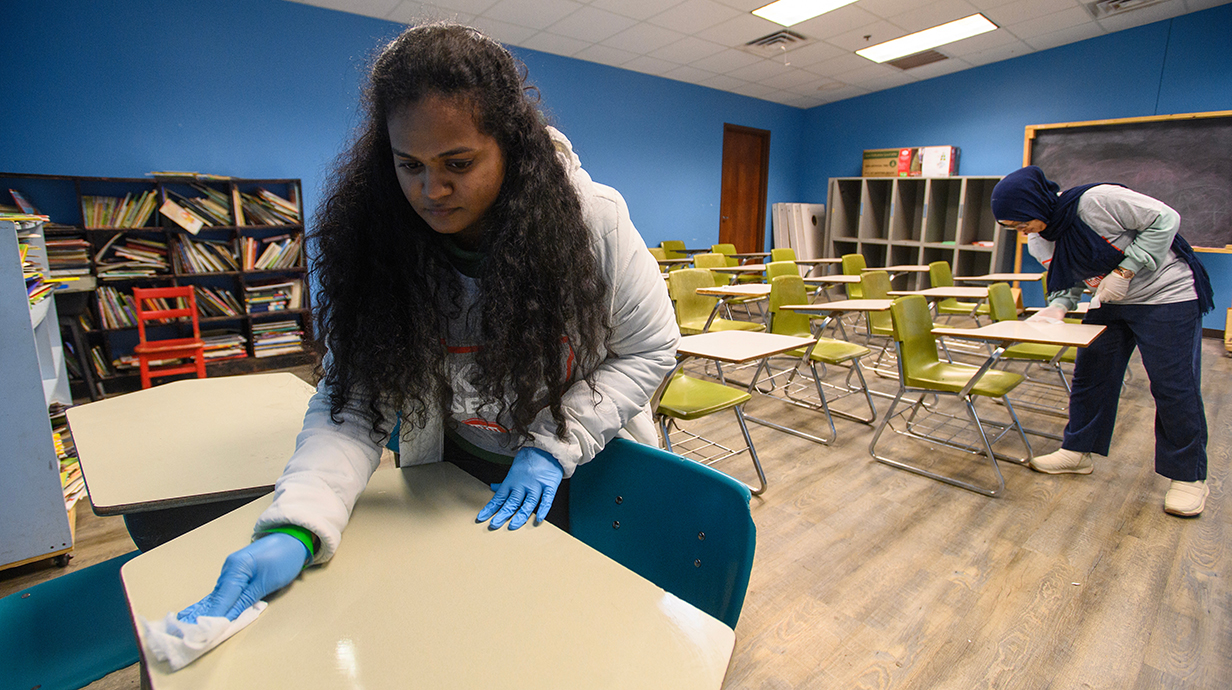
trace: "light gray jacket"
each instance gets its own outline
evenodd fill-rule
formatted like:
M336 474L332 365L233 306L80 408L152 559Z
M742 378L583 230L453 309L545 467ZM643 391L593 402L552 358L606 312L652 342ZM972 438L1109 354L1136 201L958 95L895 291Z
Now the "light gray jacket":
M567 139L553 128L551 133L582 202L586 224L592 230L597 257L611 289L609 311L612 329L607 356L594 373L596 395L584 381L578 380L566 392L561 404L566 418L565 438L557 438L549 410L543 410L531 426L531 444L554 455L569 477L577 465L591 460L617 433L652 446L659 442L647 403L673 365L679 334L668 294L656 263L631 221L626 204L617 190L594 182L582 168ZM276 484L274 503L259 517L254 531L258 534L273 526L293 524L310 530L322 544L313 562L319 563L332 558L355 503L379 463L383 445L370 439L370 423L351 409L343 410L341 425L330 420L329 391L322 382L310 402L294 453ZM424 429L403 427L399 438L402 466L441 461L444 423L443 411L432 415ZM386 424L392 425L394 410L386 411Z

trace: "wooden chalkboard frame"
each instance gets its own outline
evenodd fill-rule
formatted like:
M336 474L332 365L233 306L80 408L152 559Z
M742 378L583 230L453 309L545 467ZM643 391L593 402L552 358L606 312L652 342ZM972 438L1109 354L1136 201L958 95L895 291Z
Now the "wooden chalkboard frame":
M1025 126L1023 162L1024 166L1033 164L1033 147L1038 134L1042 131L1067 129L1102 128L1160 122L1224 118L1232 125L1232 110L1123 118L1034 125ZM1020 234L1015 252L1014 266L1016 272L1021 270L1023 247L1026 241ZM1196 252L1232 254L1232 244L1226 248L1194 247Z

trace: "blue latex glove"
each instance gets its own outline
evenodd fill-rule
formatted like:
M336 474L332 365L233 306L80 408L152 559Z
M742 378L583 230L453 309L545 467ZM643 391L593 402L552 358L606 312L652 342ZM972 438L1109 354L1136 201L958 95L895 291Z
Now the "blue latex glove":
M497 530L508 521L510 530L518 529L528 521L532 513L536 514L535 524L540 524L549 512L558 487L563 478L563 469L551 454L536 448L522 448L515 456L511 467L503 483L491 485L495 495L477 516L477 522L483 522L491 518L488 529Z
M214 590L202 600L178 613L176 618L193 624L198 616L223 616L234 621L239 614L269 594L281 589L295 579L305 565L309 555L308 550L302 542L288 534L272 533L258 539L242 549L229 555L226 559Z

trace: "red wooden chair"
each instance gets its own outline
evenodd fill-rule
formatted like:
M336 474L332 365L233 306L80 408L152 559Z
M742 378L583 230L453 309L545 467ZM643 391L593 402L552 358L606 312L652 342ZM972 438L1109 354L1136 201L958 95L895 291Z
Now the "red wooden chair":
M193 288L188 286L159 288L132 288L136 311L139 341L133 350L139 361L142 389L151 387L151 377L195 372L198 378L206 378L203 348L204 344L200 336L199 323ZM146 322L177 318L191 316L193 337L156 340L147 340ZM169 300L184 299L187 306L162 309L156 304L148 309L146 301L160 298ZM150 367L151 361L191 358L192 362Z

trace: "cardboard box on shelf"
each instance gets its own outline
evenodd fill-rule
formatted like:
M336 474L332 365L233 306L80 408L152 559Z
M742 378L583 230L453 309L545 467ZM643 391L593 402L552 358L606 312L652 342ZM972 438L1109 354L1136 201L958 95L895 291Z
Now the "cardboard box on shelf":
M863 151L862 177L894 177L898 175L898 157L901 149L895 148L888 149L871 149Z
M906 177L919 176L921 169L920 148L901 148L897 160L897 176L902 177Z
M958 175L959 148L950 146L929 146L920 148L921 170L920 174L925 177L945 177Z

